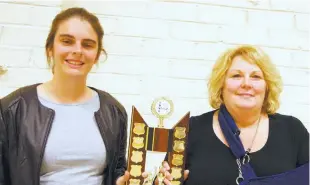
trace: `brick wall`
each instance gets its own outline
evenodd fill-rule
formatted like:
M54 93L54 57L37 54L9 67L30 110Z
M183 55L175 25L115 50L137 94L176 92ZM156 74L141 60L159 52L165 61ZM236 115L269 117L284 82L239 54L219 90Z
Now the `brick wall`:
M105 30L104 45L108 53L108 60L95 67L89 77L89 85L105 90L111 93L125 105L129 115L131 114L131 106L135 105L148 123L155 126L158 122L151 114L150 107L153 99L160 96L169 96L175 103L175 112L167 123L167 127L171 126L189 110L193 116L211 110L207 98L206 80L215 60L226 48L241 44L252 44L260 46L269 54L280 70L284 81L284 92L282 92L280 113L291 114L301 119L308 128L310 124L309 73L310 66L309 55L309 3L305 0L240 0L236 1L224 0L122 1L96 1L92 2L80 1L41 1L1 0L0 5L0 65L8 65L8 71L4 76L0 76L0 96L4 96L16 88L29 84L46 81L52 77L51 72L47 67L44 52L45 41L52 19L61 9L75 5L84 7L97 14Z
M291 114L299 118L309 129L310 123L309 74L310 70L309 51L309 3L305 0L235 0L212 0L132 1L96 1L92 2L55 0L51 1L42 1L0 0L0 65L8 65L8 72L0 78L0 97L22 86L45 81L51 78L51 72L47 67L44 52L45 41L52 19L61 9L75 5L84 7L97 14L105 30L104 45L108 53L108 60L95 67L89 77L89 85L108 91L121 101L125 106L130 116L132 105L136 106L149 125L156 126L158 122L151 113L150 107L154 98L161 96L167 96L174 101L175 111L170 120L166 120L166 126L170 127L178 121L187 111L191 111L191 115L197 115L212 109L208 106L206 82L212 66L215 60L226 48L241 44L252 44L260 46L269 54L278 67L284 80L284 91L281 97L280 113ZM152 162L145 168L151 170L151 166L159 164L163 157L148 152L147 157L152 157Z

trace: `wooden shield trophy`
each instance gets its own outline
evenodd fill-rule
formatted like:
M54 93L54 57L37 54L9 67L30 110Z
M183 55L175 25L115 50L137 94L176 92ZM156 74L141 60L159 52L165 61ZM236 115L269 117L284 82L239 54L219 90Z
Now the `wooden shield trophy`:
M126 185L151 185L156 177L159 179L159 185L163 184L164 176L159 170L161 166L155 167L154 172L148 175L148 178L144 179L141 174L145 171L145 164L147 163L146 156L147 151L162 152L166 152L168 157L167 161L170 166L170 172L173 177L172 184L175 185L180 185L184 180L183 176L184 172L186 156L186 147L188 135L190 113L189 112L171 129L164 128L164 119L169 117L173 111L173 102L163 97L155 100L152 104L152 112L159 120L158 127L149 127L135 107L133 106L131 121L129 148L128 149L128 170L130 174L130 178Z

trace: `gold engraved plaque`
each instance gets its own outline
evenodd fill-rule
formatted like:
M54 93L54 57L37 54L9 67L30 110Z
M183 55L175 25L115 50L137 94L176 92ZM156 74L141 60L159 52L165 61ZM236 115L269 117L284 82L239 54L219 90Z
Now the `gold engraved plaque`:
M174 178L171 182L174 185L182 185L185 179L181 177L184 175L186 155L186 146L188 137L189 125L189 120L190 116L189 112L185 115L175 124L170 128L165 128L164 120L169 118L174 110L174 106L171 100L165 97L155 98L151 105L151 111L158 121L157 125L154 127L149 126L135 107L133 106L131 119L129 141L127 161L128 170L130 174L129 180L126 183L126 185L152 185L156 177L158 180L158 185L164 184L165 175L160 172L163 161L157 161L152 158L147 158L147 152L150 151L154 155L164 156L162 154L166 154L166 160L170 166L171 172ZM148 173L148 177L143 179L142 175L143 172ZM150 169L154 169L154 171L149 171ZM146 165L148 168L146 171Z
M171 181L171 184L174 185L180 185L182 183L179 181Z
M130 175L134 176L132 177L137 177L141 175L143 173L141 172L142 166L140 165L131 165L131 168Z
M132 151L132 155L131 160L136 163L138 163L142 162L143 158L143 152L141 151Z
M183 152L185 150L185 146L183 145L185 144L184 141L179 141L178 140L174 141L174 143L173 150L177 152Z
M133 132L138 135L142 135L145 134L145 127L144 129L145 125L142 123L134 123L134 128Z
M133 143L132 144L134 148L139 149L143 148L144 146L144 138L142 137L133 137Z
M183 164L183 155L181 154L173 154L172 164L176 166L179 166Z
M140 181L142 180L136 179L130 179L129 183L130 181L129 185L140 185Z
M179 139L184 139L186 136L186 131L185 133L186 129L185 127L176 127L175 130L176 128L174 136Z
M174 179L178 179L181 178L182 174L180 173L182 173L182 169L180 168L173 168L175 167L171 168L171 174Z

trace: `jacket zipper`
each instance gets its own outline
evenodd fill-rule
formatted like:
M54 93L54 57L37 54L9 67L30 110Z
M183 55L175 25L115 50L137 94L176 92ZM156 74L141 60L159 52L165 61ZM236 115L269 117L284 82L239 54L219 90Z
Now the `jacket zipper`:
M46 133L44 137L43 145L40 152L40 156L39 163L37 169L37 176L38 178L36 184L39 185L40 183L40 171L43 159L44 150L45 150L48 137L49 134L51 129L52 123L54 118L54 114L52 114L50 119L49 120Z

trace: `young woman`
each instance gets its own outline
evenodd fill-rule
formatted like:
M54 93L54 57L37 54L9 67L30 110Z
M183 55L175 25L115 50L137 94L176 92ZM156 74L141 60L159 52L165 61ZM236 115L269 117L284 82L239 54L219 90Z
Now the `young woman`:
M92 67L96 64L103 49L102 42L104 32L97 17L82 8L70 8L59 13L53 21L45 46L48 64L52 67L53 78L48 82L26 86L21 88L1 99L0 108L0 185L57 185L61 184L114 185L123 185L130 175L126 169L127 114L123 106L108 93L86 85L87 77Z

